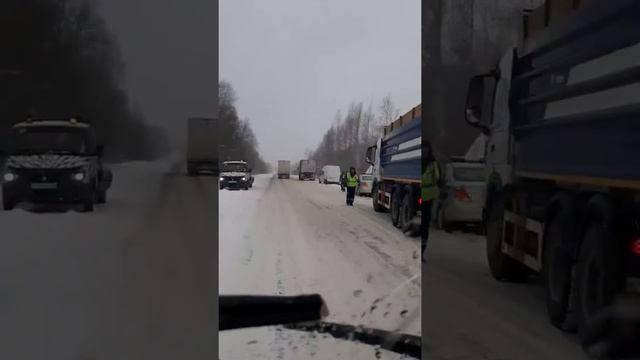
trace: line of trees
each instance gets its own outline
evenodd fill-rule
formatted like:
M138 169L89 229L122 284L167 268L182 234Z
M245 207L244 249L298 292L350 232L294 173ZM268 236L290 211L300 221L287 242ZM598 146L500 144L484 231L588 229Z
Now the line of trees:
M118 46L92 1L86 0L5 0L0 7L0 48L3 55L0 59L0 135L6 135L11 125L24 119L28 115L45 118L64 118L79 116L91 122L96 130L99 141L106 146L108 158L113 161L153 159L168 149L166 132L161 128L145 124L142 114L131 102L122 87L124 76L124 65Z
M423 122L423 133L434 147L434 152L439 161L445 162L453 155L464 155L473 142L481 134L478 130L467 125L464 119L464 110L468 82L472 76L486 72L493 68L509 46L516 45L521 33L522 9L536 6L542 0L516 0L506 1L484 0L431 0L422 4L422 90L424 118L429 120Z
M226 81L219 82L219 104L220 136L219 153L221 161L230 160L244 160L248 162L255 173L267 173L270 169L268 164L263 160L258 151L258 144L257 139L252 129L248 118L240 119L237 111L236 104L237 98L234 90L231 84Z
M382 134L382 128L399 117L400 111L395 107L390 95L386 95L381 101L375 112L371 103L365 108L363 102L355 102L350 105L345 115L338 111L333 124L323 137L316 150L306 152L307 158L316 160L319 167L326 165L339 165L344 171L353 166L360 172L364 172L368 166L365 157L367 147L373 145Z

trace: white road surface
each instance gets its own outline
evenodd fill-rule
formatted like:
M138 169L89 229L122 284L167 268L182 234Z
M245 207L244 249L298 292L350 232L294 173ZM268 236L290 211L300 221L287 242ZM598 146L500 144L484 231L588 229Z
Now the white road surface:
M0 359L63 359L67 360L154 359L213 359L217 356L215 346L215 298L216 242L217 184L212 177L190 178L183 174L177 161L120 164L113 167L114 181L107 204L97 206L95 213L82 213L63 208L22 208L0 214Z
M327 321L363 326L420 335L420 276L419 241L406 237L397 229L392 226L388 214L378 214L373 211L370 198L357 198L354 207L345 206L345 195L338 186L324 185L309 181L301 182L294 178L280 180L270 175L261 175L256 178L254 188L248 191L234 191L224 190L220 192L219 294L277 294L290 295L318 293L325 297L330 313ZM219 336L221 359L400 359L399 355L366 345L334 339L326 336L281 329L276 327L223 331ZM370 309L375 299L388 295L374 310Z

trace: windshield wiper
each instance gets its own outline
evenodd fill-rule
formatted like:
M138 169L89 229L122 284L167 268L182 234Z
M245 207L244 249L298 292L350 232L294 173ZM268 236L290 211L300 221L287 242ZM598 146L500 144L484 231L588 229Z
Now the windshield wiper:
M304 324L285 324L284 327L288 329L329 334L335 338L343 340L363 343L375 346L379 346L383 349L416 358L421 358L421 337L419 336L357 326L333 323L321 321L320 322Z
M421 358L421 337L382 330L320 321L329 314L326 304L319 294L291 296L267 296L219 295L219 331L235 329L275 325L282 325L288 329L329 334L335 338L343 340L368 344L401 354L417 358Z

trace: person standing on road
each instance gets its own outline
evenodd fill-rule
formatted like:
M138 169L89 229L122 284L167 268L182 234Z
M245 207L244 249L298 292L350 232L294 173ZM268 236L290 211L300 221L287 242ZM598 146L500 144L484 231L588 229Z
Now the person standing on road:
M346 175L346 202L348 206L353 206L356 189L359 183L359 180L354 167L350 167L349 171Z
M423 226L421 240L421 249L423 260L424 256L429 234L433 204L439 196L439 187L440 174L439 167L436 161L429 143L425 142L423 145L423 162L422 167L424 170L422 177L421 184L422 210L422 224Z
M340 183L341 191L345 192L346 182L346 172L341 172L340 179Z

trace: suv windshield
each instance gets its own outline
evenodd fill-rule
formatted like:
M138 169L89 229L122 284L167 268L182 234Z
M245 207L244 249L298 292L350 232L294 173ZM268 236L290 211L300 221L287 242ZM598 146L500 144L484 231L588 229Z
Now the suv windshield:
M48 152L61 153L76 153L83 154L89 152L89 146L86 131L82 129L75 129L59 127L40 127L26 128L18 128L14 131L11 142L11 153L44 153Z
M224 163L222 169L223 172L247 172L248 168L246 164L238 163Z

